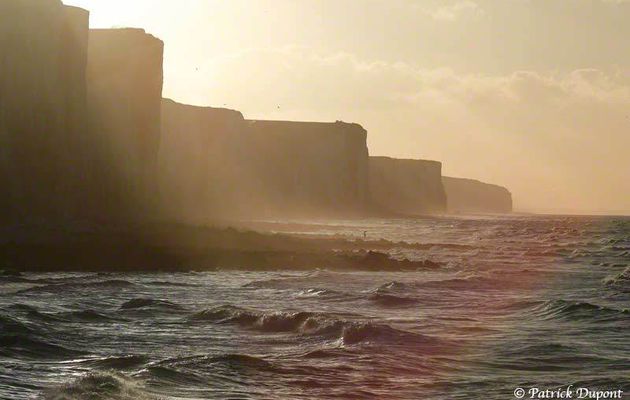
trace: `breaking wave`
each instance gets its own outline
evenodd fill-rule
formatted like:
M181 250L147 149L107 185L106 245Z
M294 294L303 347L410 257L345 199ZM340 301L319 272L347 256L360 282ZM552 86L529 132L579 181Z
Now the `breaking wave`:
M604 284L609 287L623 292L630 292L630 267L626 267L624 271L613 277L604 280Z
M44 396L45 400L142 400L157 400L157 397L151 395L143 389L141 385L127 377L120 374L114 373L98 372L100 373L91 373L62 386L48 390Z
M545 319L559 319L603 321L608 320L626 319L630 318L630 310L626 309L618 309L610 307L597 305L586 302L582 302L562 300L550 300L543 303L534 309L534 313Z
M332 301L339 300L350 300L356 297L349 294L334 290L330 289L322 288L308 288L310 289L300 290L296 295L296 297L301 298L319 298L328 300Z
M276 333L293 333L320 337L330 340L338 340L347 345L352 345L362 343L376 343L392 345L400 344L404 345L434 342L433 338L423 335L397 329L385 324L378 324L370 322L344 319L338 316L324 313L298 312L262 312L228 305L198 312L190 317L190 321L195 322L205 321L221 324L233 324L263 332Z

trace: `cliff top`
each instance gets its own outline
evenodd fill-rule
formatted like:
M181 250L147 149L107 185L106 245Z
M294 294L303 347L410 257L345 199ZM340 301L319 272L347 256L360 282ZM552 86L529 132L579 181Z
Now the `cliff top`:
M68 5L64 5L64 9L68 12L70 12L76 14L80 14L84 16L87 15L88 17L90 13L89 10L85 9L75 6Z
M475 179L465 178L451 177L443 176L442 178L445 183L448 183L448 181L467 184L475 185L479 185L487 187L491 187L500 190L505 191L511 195L511 192L505 187L500 185L483 182Z
M316 127L346 127L357 128L364 132L367 132L360 124L354 123L349 123L342 121L329 122L313 121L299 121L277 120L245 120L251 125L261 125L267 127L273 127L273 126L289 128L297 128L301 126Z
M76 13L87 14L89 15L89 11L85 9L76 6L66 5L60 0L0 0L0 6L3 7L2 11L7 13L7 10L24 9L30 10L32 11L38 9L58 9L62 8L64 10Z
M140 28L124 27L126 28L108 28L90 29L90 37L97 36L103 38L109 38L114 37L119 38L126 37L124 38L132 37L145 38L151 40L158 41L163 44L163 41L157 37L151 34L147 33L144 29Z
M181 107L202 112L204 111L209 112L219 113L232 114L243 120L245 119L240 111L231 109L225 108L206 106L200 106L187 104L178 102L174 100L167 98L162 98L162 104L166 106Z
M370 160L381 161L387 161L401 163L413 163L430 164L442 167L442 162L433 160L417 159L413 159L397 158L385 156L370 156Z

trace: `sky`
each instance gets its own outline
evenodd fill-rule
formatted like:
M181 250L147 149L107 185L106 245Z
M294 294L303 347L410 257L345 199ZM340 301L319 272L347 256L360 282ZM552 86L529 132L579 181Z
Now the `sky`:
M444 175L473 178L507 187L512 192L516 211L538 212L630 215L630 0L63 0L67 4L90 9L92 28L139 27L165 41L165 69L164 96L184 103L232 108L243 112L245 118L358 122L367 129L370 155L442 160Z

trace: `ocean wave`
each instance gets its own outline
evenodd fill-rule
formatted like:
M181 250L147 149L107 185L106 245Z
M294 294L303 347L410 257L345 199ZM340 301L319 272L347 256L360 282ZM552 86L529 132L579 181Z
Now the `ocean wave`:
M609 287L623 292L630 292L630 267L626 267L622 272L615 276L604 279L604 284Z
M413 343L427 343L434 339L427 336L396 329L388 325L362 321L347 320L332 314L304 312L266 312L250 310L228 305L206 310L196 313L190 317L190 322L198 322L203 321L224 324L229 323L264 332L277 333L293 333L312 336L318 336L330 340L338 340L345 344L349 345L374 342L393 345L397 344L406 345Z
M290 281L291 283L291 278L285 278L287 279L279 278L275 278L271 279L252 281L242 285L243 288L258 289L272 289L285 288Z
M417 286L417 282L405 283L397 281L391 281L377 287L367 299L382 306L389 307L410 306L418 303L419 299L402 294Z
M109 290L119 288L127 288L135 286L135 284L125 280L112 279L114 280L97 281L93 282L77 282L65 283L49 284L36 286L19 291L15 294L49 293L64 293L70 291L80 291L100 289L104 289Z
M7 315L0 314L0 333L1 337L7 335L11 335L15 334L24 335L32 333L32 329L22 322L17 319Z
M277 277L268 279L251 281L242 285L243 288L262 289L286 289L300 284L304 285L311 284L314 282L330 282L331 280L336 278L343 273L325 270L317 270L306 274L297 276Z
M322 359L335 358L339 357L339 349L318 349L316 350L310 351L301 356L304 358L309 359Z
M585 320L591 319L597 321L624 319L630 318L630 310L626 309L618 309L611 307L596 305L591 303L574 301L560 300L550 300L543 303L534 309L534 313L545 319L562 319Z
M143 282L143 284L150 286L163 286L182 287L195 287L199 286L199 285L192 283L179 282L173 281L168 281L157 280L153 281Z
M118 318L113 317L97 312L93 310L82 310L80 311L74 311L58 314L58 317L65 319L66 321L87 322L109 322L118 320Z
M134 298L123 303L120 307L121 310L127 310L148 309L146 308L157 309L182 310L181 306L175 303L164 300L155 299L151 298Z
M219 323L233 323L267 332L289 332L297 330L306 323L308 319L314 317L315 313L303 312L286 312L268 313L244 309L239 307L231 306L222 306L196 313L189 318L194 321L209 321Z
M34 307L26 304L18 303L11 306L11 309L25 313L26 317L31 321L41 323L52 323L67 322L67 319L55 314L43 313L38 310Z
M397 281L391 281L379 286L377 290L393 290L400 291L408 289L409 285L405 283Z
M22 359L26 358L47 359L61 359L78 356L85 353L81 351L65 347L52 341L47 337L46 332L40 324L33 321L25 321L11 316L0 314L0 355L6 357L17 358Z
M273 364L261 358L249 355L232 353L219 355L200 355L171 358L153 363L144 369L141 375L145 376L150 381L155 381L162 385L166 384L190 386L192 383L206 387L211 379L221 376L229 377L232 382L236 377L233 372L241 372L251 370L252 373L277 372L278 370Z
M184 367L195 369L212 364L220 364L231 365L239 367L248 367L261 370L269 370L273 367L271 363L262 358L250 355L235 353L226 353L228 354L212 355L202 355L167 359L157 362L152 366Z
M85 400L89 399L100 400L155 400L158 398L151 395L144 390L140 384L121 374L104 372L92 373L81 377L65 385L47 390L44 395L44 399L49 400Z
M0 269L0 278L11 277L23 277L23 273L22 273L18 271L10 270L6 270L2 269L1 271Z
M188 369L184 367L179 367L157 364L146 367L139 375L141 376L145 376L148 381L153 381L160 385L182 385L189 386L195 383L205 385L209 382L194 369Z
M32 281L26 278L23 273L16 271L4 270L0 270L0 283L29 283Z
M301 298L319 298L329 300L351 299L351 296L345 293L338 291L330 289L324 288L308 288L310 289L300 290L296 295L296 297Z
M460 277L450 278L442 280L429 281L417 284L418 287L427 288L433 288L457 290L498 290L503 289L508 282L503 281L499 279L477 274L469 274L471 275ZM510 282L510 284L515 284L515 282Z
M146 356L132 355L125 355L123 356L115 356L98 359L94 359L83 361L82 364L89 367L100 369L124 370L134 368L143 365L148 362L148 358Z
M536 365L529 368L542 368L541 362L546 358L551 358L557 360L559 356L566 357L575 355L579 349L569 345L556 342L549 341L542 343L526 343L528 342L510 343L509 348L501 349L500 353L504 353L512 355L516 355L530 361L536 360ZM494 361L489 362L494 363Z
M24 312L28 319L36 323L36 321L49 323L70 322L108 322L118 320L121 318L111 316L89 309L84 310L55 313L43 313L31 305L18 303L11 306L11 309L18 311Z
M418 300L414 298L405 296L399 296L387 293L377 291L369 296L369 300L378 304L382 306L389 307L408 306L413 305L418 303Z
M43 339L31 334L3 334L0 337L0 355L7 357L20 358L55 359L62 359L79 356L86 353L78 350L72 349L56 344L51 343Z
M544 304L544 300L518 300L514 301L508 302L502 305L500 303L497 307L497 309L509 311L519 311L526 310L538 307L542 304Z
M343 344L348 345L363 343L374 343L392 345L423 345L436 344L437 340L428 336L396 329L388 325L382 324L375 324L369 323L352 323L343 327L341 338Z
M40 284L62 284L66 283L75 284L79 282L84 282L88 283L101 280L101 281L108 279L103 279L112 275L108 273L63 273L61 274L51 274L53 275L46 274L42 275L36 274L32 276L31 281Z

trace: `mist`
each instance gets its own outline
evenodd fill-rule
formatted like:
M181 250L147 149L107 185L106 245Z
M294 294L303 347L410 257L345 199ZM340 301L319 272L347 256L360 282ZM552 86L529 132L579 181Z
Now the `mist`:
M626 22L630 16L630 3L623 1L581 0L572 2L554 1L361 1L323 2L303 0L289 4L279 1L184 1L138 2L73 0L65 2L91 8L91 27L142 26L166 41L164 96L186 103L237 109L250 119L357 121L369 132L368 143L372 155L442 160L444 175L475 178L509 187L514 195L514 206L517 211L627 214L630 210L630 162L625 155L630 139L630 56L625 39L630 33ZM538 29L530 29L533 20L541 22ZM169 17L176 9L177 22Z

